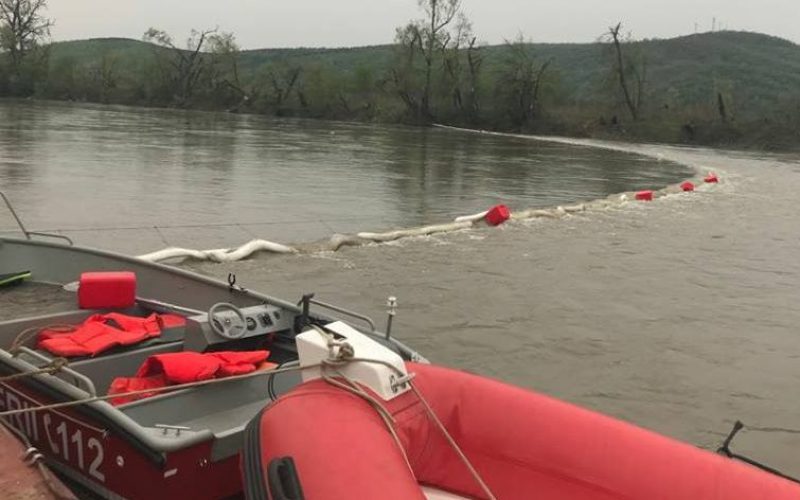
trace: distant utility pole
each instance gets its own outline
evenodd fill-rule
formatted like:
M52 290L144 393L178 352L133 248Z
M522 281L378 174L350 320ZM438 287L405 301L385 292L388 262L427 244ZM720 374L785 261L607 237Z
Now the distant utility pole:
M716 31L716 17L713 17L712 20L712 32Z

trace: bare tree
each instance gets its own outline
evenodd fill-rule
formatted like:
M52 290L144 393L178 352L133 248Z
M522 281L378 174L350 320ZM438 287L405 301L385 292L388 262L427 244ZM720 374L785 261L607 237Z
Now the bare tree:
M467 92L468 100L468 113L469 119L473 122L477 120L480 110L480 104L478 94L478 84L481 71L483 64L483 56L480 47L476 46L477 37L473 37L470 41L467 50L467 58L469 75Z
M464 16L459 16L452 32L446 33L440 47L443 73L441 83L441 87L450 100L454 110L461 118L473 123L477 120L479 110L478 87L478 82L483 62L483 56L480 48L477 44L477 37L473 34L471 22Z
M721 92L717 92L717 107L720 117L723 122L728 122L728 116L727 107L723 96Z
M517 127L522 128L534 120L541 108L541 93L547 71L551 63L551 58L540 64L532 50L531 44L526 42L521 35L513 41L506 41L506 57L501 66L501 71L499 81L500 86L499 91L504 97L512 123Z
M170 35L162 30L151 28L144 33L144 40L157 45L168 50L168 57L163 58L164 52L156 52L167 68L166 78L175 103L181 107L186 106L193 96L202 76L208 71L208 58L204 57L203 50L211 35L215 34L217 30L206 30L202 31L192 30L185 49L179 48L174 44Z
M464 47L474 42L475 38L472 34L472 25L464 16L460 16L453 33L446 33L440 47L442 65L444 72L443 82L452 101L452 105L459 114L464 114L465 108L465 101L463 87L467 78L464 74Z
M116 53L107 51L103 53L101 59L96 64L89 68L89 74L94 84L98 90L98 96L103 103L109 103L111 92L117 88L119 79L118 70L118 64L119 58Z
M240 66L241 51L233 33L222 32L210 35L208 41L209 51L211 55L213 76L212 75L213 85L216 91L229 96L232 91L234 99L238 101L233 110L237 110L253 102L255 96L255 90L249 85L245 85L241 77Z
M213 61L224 83L232 87L239 92L243 93L240 76L239 69L240 49L233 33L222 32L210 35L208 40L209 46L209 51L213 56Z
M271 106L278 115L283 114L285 106L292 94L296 94L301 102L304 98L301 88L299 93L298 89L303 70L301 66L285 61L279 61L268 66L265 72L265 76L269 89L265 97L269 106Z
M627 108L634 122L639 119L642 105L646 75L646 62L642 57L638 63L623 52L623 44L628 41L621 36L622 22L610 27L604 38L612 43L615 55L613 69ZM633 80L632 85L628 78Z
M424 14L423 19L413 21L397 31L396 41L405 54L417 52L421 55L423 66L422 90L419 102L418 117L425 120L431 120L433 116L431 100L434 68L436 59L441 51L441 47L453 37L448 30L451 24L458 19L466 19L461 9L461 0L417 0Z
M391 81L398 96L405 105L408 111L413 114L419 116L420 112L419 86L417 82L417 55L419 50L418 45L421 41L412 25L397 29L396 40L398 49L395 63L390 71Z
M47 6L47 0L0 0L0 50L8 53L13 74L19 76L22 64L25 58L38 47L42 40L50 35L50 29L53 25L53 21L45 17L43 12Z
M723 123L731 121L735 121L734 110L734 83L727 79L715 79L713 89L715 96L715 102L716 112Z

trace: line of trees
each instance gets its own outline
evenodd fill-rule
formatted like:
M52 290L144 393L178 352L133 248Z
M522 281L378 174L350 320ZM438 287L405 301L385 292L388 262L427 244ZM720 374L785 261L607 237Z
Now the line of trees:
M420 17L398 27L389 63L377 65L369 61L344 71L320 58L315 60L274 57L258 66L240 49L233 34L215 29L193 30L182 44L162 29L149 28L142 37L149 47L135 55L111 48L92 58L70 55L51 58L50 30L54 23L46 15L46 0L0 0L0 95L49 98L110 103L236 111L288 116L387 121L426 124L435 122L507 130L574 134L623 133L658 140L698 140L697 123L682 117L683 122L666 124L664 111L649 102L648 56L620 23L610 27L600 39L606 70L605 78L595 83L596 103L572 103L563 94L558 60L541 57L522 35L506 41L502 48L482 45L459 0L418 0ZM734 128L730 92L723 83L714 89L712 115L703 119L729 135Z
M150 56L134 69L122 65L119 54L108 50L93 62L91 67L78 67L74 58L62 58L50 65L47 40L53 22L45 16L46 0L0 0L0 50L4 56L0 65L0 94L15 96L37 95L52 98L181 107L192 107L320 117L397 120L422 124L440 121L469 125L490 125L521 130L532 128L543 118L546 100L556 92L557 73L550 61L540 59L521 35L506 43L506 49L487 72L487 56L458 0L418 0L421 16L396 29L393 61L385 72L365 64L349 74L323 64L303 64L289 59L242 71L242 54L234 35L214 29L193 30L184 44L176 42L170 33L150 27L142 37L152 48ZM614 37L621 85L627 97L626 76L631 66L624 64L618 25ZM639 78L633 115L638 115L645 80Z

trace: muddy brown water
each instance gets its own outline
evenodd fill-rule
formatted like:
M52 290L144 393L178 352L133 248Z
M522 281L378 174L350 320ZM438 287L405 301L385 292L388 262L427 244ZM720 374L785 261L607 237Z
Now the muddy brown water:
M283 256L261 255L247 261L229 264L187 263L183 267L223 279L232 271L241 285L290 300L312 290L320 298L384 319L386 296L397 295L400 306L393 333L435 362L491 376L594 409L709 449L717 448L736 419L767 431L747 430L736 441L733 449L800 476L800 337L800 225L797 202L800 189L800 158L699 149L622 145L624 149L719 173L723 182L695 192L560 218L513 222L496 229L483 228L319 254ZM228 141L228 157L244 154L244 164L231 163L230 178L216 178L212 159L219 139L200 139L214 135L212 125L195 125L191 131L178 135L161 115L144 115L142 129L131 135L144 149L125 157L125 165L156 158L130 186L141 199L114 211L86 203L86 209L75 210L74 199L58 194L70 175L55 166L62 155L95 158L82 179L92 179L102 163L118 156L126 128L107 116L84 133L100 134L96 158L80 142L82 136L52 115L34 120L58 141L49 147L24 140L30 129L18 130L25 148L6 152L0 167L4 182L25 193L22 211L37 229L58 228L68 221L81 221L77 240L133 253L155 249L164 243L134 231L91 232L92 212L102 224L116 225L120 217L135 221L134 226L157 225L159 214L170 213L175 226L190 225L196 218L224 224L242 212L255 224L254 210L275 192L264 183L253 187L259 149L247 141L268 141L255 129ZM379 215L355 223L329 222L313 230L299 221L274 233L280 242L329 236L331 231L378 230L439 220L481 208L498 193L527 207L579 201L620 191L675 182L690 171L671 162L634 157L616 181L590 174L594 160L607 166L621 160L618 153L553 145L552 156L576 159L576 176L566 166L545 172L546 182L512 173L527 164L514 156L548 149L525 139L477 138L449 131L441 140L461 152L436 161L441 177L424 177L419 170L393 170L390 159L382 171L384 191L373 191L374 172L360 172L363 197L320 182L315 191L341 210L360 210L363 200L370 200ZM504 151L508 185L478 183L447 186L445 175L461 162L477 156L491 162L490 146ZM231 230L168 229L168 243L240 244L248 238ZM347 148L365 147L340 157L332 175L345 171L359 154L370 156L383 139L353 125ZM174 199L167 197L189 180L210 198L196 205L188 191ZM399 155L420 161L416 132L408 131ZM566 193L555 179L593 179ZM163 197L147 198L154 185L145 178L164 178ZM296 158L321 150L302 145L284 156ZM312 195L308 220L327 212ZM63 208L55 220L42 207L54 204ZM562 198L536 198L536 189ZM113 171L110 177L122 183L124 172ZM458 204L478 194L479 204ZM251 188L259 197L237 197ZM642 167L643 174L630 175L630 167ZM477 173L479 182L491 174Z
M304 291L383 319L385 296L398 296L401 310L395 321L395 334L438 363L465 369L528 387L641 425L708 449L716 449L737 419L768 431L744 431L732 448L792 474L800 474L800 400L797 396L800 379L800 231L797 203L800 186L800 163L793 157L769 157L727 152L630 145L630 149L660 155L703 169L715 169L723 179L720 185L606 212L581 214L562 219L514 222L498 229L482 229L343 250L329 254L257 258L233 264L192 264L191 269L223 279L233 271L242 285L287 298L298 298Z
M0 190L6 192L30 228L65 234L83 244L135 254L149 253L169 245L202 249L237 246L257 237L285 244L312 242L339 233L351 233L447 222L458 216L480 212L499 202L515 208L546 207L603 197L613 193L673 182L691 173L683 166L640 156L499 137L467 135L445 130L301 120L282 120L244 115L55 103L0 101ZM15 230L13 220L0 209L0 234Z

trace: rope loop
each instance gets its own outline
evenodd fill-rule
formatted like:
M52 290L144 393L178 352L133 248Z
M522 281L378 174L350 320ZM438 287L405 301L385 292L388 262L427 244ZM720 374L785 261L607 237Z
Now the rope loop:
M14 357L18 356L21 348L32 338L39 335L42 332L46 330L58 333L70 333L74 332L76 328L74 325L60 324L55 324L42 327L34 327L28 328L20 332L13 340L8 350Z
M63 368L67 367L69 363L67 359L62 357L58 357L53 359L49 364L50 366L45 369L47 374L53 375L57 373L63 369Z
M45 374L52 376L61 371L64 367L68 366L68 361L63 358L54 358L51 362L38 369L30 371L25 371L16 373L2 377L0 377L0 383L2 383L35 376Z

